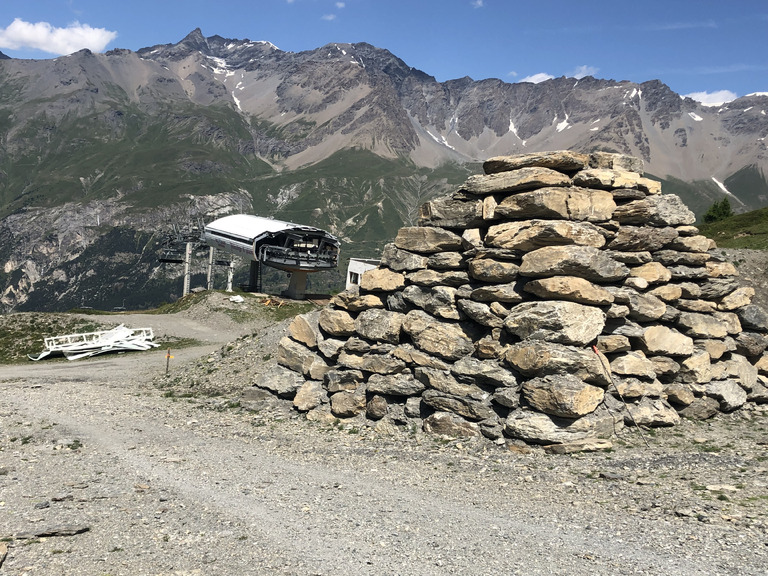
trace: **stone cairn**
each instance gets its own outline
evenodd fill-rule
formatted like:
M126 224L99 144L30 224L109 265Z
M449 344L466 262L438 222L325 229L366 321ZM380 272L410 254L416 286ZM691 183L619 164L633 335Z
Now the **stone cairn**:
M484 163L484 174L470 177L458 192L423 204L418 226L401 228L394 241L383 249L380 267L364 273L359 288L340 293L322 311L296 317L278 348L278 371L260 384L315 419L360 417L398 424L417 423L427 432L454 437L485 436L500 443L506 438L538 444L573 445L611 436L625 425L672 426L683 416L700 420L737 409L749 402L768 402L768 353L768 314L750 303L755 289L738 286L735 267L717 256L714 242L698 233L694 215L676 195L662 194L660 183L644 177L642 161L627 155L562 151L493 158Z

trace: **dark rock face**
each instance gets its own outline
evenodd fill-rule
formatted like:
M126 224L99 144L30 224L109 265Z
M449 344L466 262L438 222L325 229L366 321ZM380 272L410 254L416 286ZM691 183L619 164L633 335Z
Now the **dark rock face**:
M735 267L713 257L715 244L690 225L692 215L676 196L664 196L635 172L608 166L639 167L638 159L600 154L589 158L582 170L574 172L572 154L558 153L499 158L485 163L492 170L509 167L522 173L485 181L475 177L453 196L440 199L441 206L465 202L472 189L479 198L495 197L499 205L516 195L531 194L530 184L510 190L509 184L529 177L532 163L558 171L582 188L589 183L610 195L617 189L626 199L604 219L588 225L604 241L585 246L568 242L585 236L581 227L558 227L558 233L540 234L534 250L508 250L503 261L488 260L486 251L500 250L498 230L540 228L541 221L499 220L497 211L470 232L431 226L402 228L395 247L388 247L384 267L367 273L373 280L388 274L403 276L386 268L411 261L421 269L406 274L401 285L368 281L336 302L350 302L375 291L378 302L408 302L419 308L405 313L377 308L356 312L355 331L341 348L350 352L369 349L398 361L351 365L343 355L323 357L332 375L347 368L364 377L350 379L357 388L344 390L345 397L368 394L368 419L386 419L385 403L392 403L394 413L406 413L403 402L410 402L410 413L417 413L427 431L461 438L479 433L497 441L504 436L533 443L565 443L612 435L624 425L674 426L681 417L708 418L719 411L732 412L750 401L762 401L768 377L768 315L750 302L755 290L737 287ZM312 347L284 338L283 365L305 374L318 355ZM330 412L341 418L364 413L366 404L335 403L330 388ZM338 335L329 323L325 329L322 318L341 313L352 322L350 312L324 309L314 341ZM463 283L430 268L430 262L470 269ZM317 324L298 316L293 334ZM576 185L553 187L540 179L538 189L571 191ZM560 222L580 221L578 212L561 214ZM459 237L479 239L458 249ZM433 279L428 290L421 286L427 276ZM626 201L629 182L636 193ZM488 189L488 182L498 182L499 190ZM499 271L500 262L512 266Z

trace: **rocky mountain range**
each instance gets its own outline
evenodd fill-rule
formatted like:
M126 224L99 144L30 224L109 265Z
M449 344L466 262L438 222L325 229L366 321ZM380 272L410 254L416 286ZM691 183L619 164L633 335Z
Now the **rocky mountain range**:
M179 293L179 269L157 262L158 242L173 224L180 226L232 212L244 212L322 227L342 238L344 255L375 257L401 226L415 223L421 203L456 189L480 163L491 156L543 150L615 151L643 158L646 175L663 181L665 191L679 194L697 215L726 194L736 212L768 205L767 94L748 95L720 107L707 107L675 93L658 80L638 83L591 78L557 78L538 84L464 78L442 82L410 66L386 50L366 44L332 44L301 53L284 52L269 43L204 36L198 28L178 43L96 54L86 50L48 61L0 58L0 299L3 310L154 305ZM325 287L341 281L338 275L317 281Z

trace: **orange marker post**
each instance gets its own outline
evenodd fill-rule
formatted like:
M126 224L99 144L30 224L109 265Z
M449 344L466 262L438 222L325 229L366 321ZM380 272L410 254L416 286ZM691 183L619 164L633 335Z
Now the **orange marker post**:
M171 354L171 348L167 348L166 359L166 370L165 374L168 375L169 371L169 369L170 359L174 358Z

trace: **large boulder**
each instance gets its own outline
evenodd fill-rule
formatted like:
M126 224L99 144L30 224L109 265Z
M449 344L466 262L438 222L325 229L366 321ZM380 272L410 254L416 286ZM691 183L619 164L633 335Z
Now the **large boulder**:
M301 371L294 370L290 368L279 365L271 370L268 377L259 377L253 382L256 388L267 390L280 398L285 398L290 399L294 398L298 390L303 386L306 381Z
M633 290L629 290L627 298L625 302L629 309L628 317L635 321L644 322L649 322L661 319L667 311L667 305L660 299L648 293L639 293Z
M687 312L681 314L677 321L679 327L688 335L695 338L724 338L729 334L725 323L709 315L699 313Z
M641 378L656 379L655 365L641 352L637 351L629 351L624 353L616 355L610 362L611 371L616 374L623 376L636 376Z
M491 226L486 234L485 243L489 246L513 250L529 251L546 246L575 244L600 248L605 244L605 238L600 229L596 226L588 222L574 222L566 220L526 220L515 222L506 222Z
M517 277L519 267L516 263L494 259L489 257L477 257L469 261L469 275L473 278L482 282L497 283L509 283Z
M462 238L454 233L440 228L430 227L404 227L399 230L394 242L395 246L403 250L424 254L429 254L446 251L458 250L462 248Z
M427 267L428 263L429 257L422 254L418 254L400 249L395 244L391 243L385 246L381 255L381 264L387 268L398 272L419 270Z
M405 283L405 276L401 273L385 268L370 269L363 273L360 285L361 289L368 292L391 292L399 289L403 287Z
M619 398L632 400L646 397L659 398L663 394L664 388L663 384L657 380L642 379L635 377L614 375L613 380L613 385L606 391L610 394Z
M486 359L482 360L471 356L466 356L451 364L450 369L451 373L461 382L469 382L480 385L485 385L495 387L509 387L517 390L519 386L518 380L512 372L503 366L498 361Z
M625 414L624 422L628 425L632 425L654 427L660 427L673 426L679 422L680 417L675 409L667 402L662 399L643 398L639 403L630 405L626 408L631 412Z
M469 277L467 272L462 270L446 270L442 271L426 269L407 274L406 278L409 283L427 287L444 286L449 286L456 287L464 285L469 282Z
M572 302L554 301L525 302L514 307L504 321L504 327L510 333L522 339L545 340L565 344L586 345L594 341L601 332L605 324L605 314L600 309Z
M621 170L627 172L634 172L641 176L644 172L644 164L642 159L630 155L600 151L594 151L589 156L589 168L595 168L617 170Z
M640 340L645 350L650 354L668 356L689 356L693 353L694 345L693 339L671 328L658 324L645 329Z
M494 208L494 218L525 219L535 218L546 219L557 219L578 221L603 222L610 220L616 207L613 197L610 192L577 188L560 188L548 187L528 192L524 192L506 197Z
M419 213L419 226L437 226L447 228L459 228L464 229L478 225L483 222L483 205L481 199L469 201L451 196L445 196L428 201L421 205Z
M566 172L572 172L584 169L589 165L590 159L588 155L567 150L561 151L537 152L508 156L499 156L488 159L483 165L483 169L486 174L515 170L528 167L541 167Z
M658 226L658 227L688 225L694 224L696 220L695 214L687 208L679 197L673 194L651 196L624 204L616 209L613 215L616 220L623 224L636 224Z
M524 286L524 290L544 299L557 299L597 306L610 305L614 300L614 296L603 288L585 279L573 276L555 276L529 281Z
M358 390L354 392L346 391L342 391L332 395L330 399L331 414L340 418L350 418L362 413L366 410L366 396Z
M706 391L707 395L720 401L720 409L725 412L730 412L739 408L745 404L747 400L747 392L734 380L725 380L721 381L713 381L706 384Z
M405 315L397 312L392 312L385 310L376 308L362 311L354 321L355 331L361 336L369 340L383 342L387 342L395 344L399 343L401 327Z
M471 421L479 421L493 418L496 416L488 401L483 401L465 397L460 397L438 391L433 389L428 389L422 395L422 401L428 406L438 411L451 412L459 415Z
M538 378L534 378L523 383L522 390L522 398L529 405L539 411L554 416L569 418L577 418L593 412L603 401L604 393L603 389L586 383L577 377L569 374L562 375L551 375Z
M459 310L472 320L483 326L491 328L501 328L503 325L503 320L491 310L490 306L486 304L467 299L463 299L458 301L457 305Z
M467 438L478 437L481 435L479 425L474 422L469 422L463 418L451 412L435 412L426 418L423 423L423 430L428 433L449 438Z
M506 434L513 438L518 438L530 443L541 444L550 444L563 443L590 438L608 438L623 428L623 422L620 417L614 417L607 409L599 409L583 417L576 419L567 419L527 410L518 410L512 413L506 420L504 430Z
M344 390L349 391L355 391L364 381L364 374L359 370L346 370L332 369L327 372L324 377L324 384L330 394Z
M562 173L545 167L531 166L512 171L508 171L470 176L463 185L462 189L475 195L485 195L506 192L515 192L553 186L570 186L572 178Z
M351 336L355 333L355 322L353 318L347 311L338 309L329 308L325 308L319 313L318 321L319 327L327 334L341 338Z
M755 294L754 288L746 286L737 289L723 297L717 306L718 310L727 311L735 310L750 305Z
M410 372L400 373L401 374L389 375L372 374L369 379L367 385L368 392L375 394L391 395L396 396L412 396L422 393L426 388L425 384L416 379Z
M473 399L483 401L489 397L489 393L485 391L477 385L472 383L467 384L458 381L449 370L441 370L430 368L419 367L414 370L415 377L427 387L456 397Z
M318 344L318 340L322 338L318 328L317 314L302 314L295 317L288 327L288 332L291 338L305 345L310 348L316 348Z
M656 194L660 193L660 183L643 177L636 172L612 168L590 168L579 172L574 176L573 181L574 185L607 190L624 189L635 189L648 194Z
M469 295L472 300L483 302L518 303L523 300L522 289L522 284L517 282L502 284L494 284L485 286L481 286L473 290Z
M411 338L416 347L428 353L447 360L456 360L473 352L474 346L472 339L467 334L460 324L455 323L437 322L431 315L419 310L413 310L407 314L401 327Z
M368 293L360 294L358 285L355 288L344 291L334 296L331 301L332 305L352 313L358 312L372 308L385 308L385 303L380 294Z
M737 312L743 326L749 329L755 330L759 332L768 332L768 312L756 305L750 304L739 310Z
M544 376L550 374L571 374L584 381L603 386L610 384L610 380L607 370L609 364L603 364L600 358L593 350L542 341L529 340L511 345L505 354L504 359L516 371L527 377Z
M302 412L307 412L323 404L328 402L328 395L323 387L322 382L314 380L308 380L299 388L293 400L293 404L296 409Z
M705 420L713 417L719 412L720 404L717 399L706 396L703 396L695 399L691 404L680 410L679 414L683 417L695 420Z
M288 337L283 337L279 342L277 354L277 361L280 365L295 371L309 378L316 379L322 379L324 375L330 368L321 356L299 343Z
M625 279L629 274L629 268L596 248L587 246L547 246L528 253L523 257L519 272L521 276L536 277L543 277L559 275L582 277L587 280L597 282L612 282Z
M631 226L624 225L620 227L615 237L608 245L608 249L619 251L657 251L678 237L679 233L675 228L670 227L652 228L654 227Z
M422 287L415 285L409 285L404 288L402 292L402 298L407 302L439 318L457 320L461 318L455 303L456 289L448 286L437 286L432 288Z
M662 264L658 262L650 262L634 268L630 269L630 276L643 279L649 284L656 284L669 282L671 279L671 272Z

